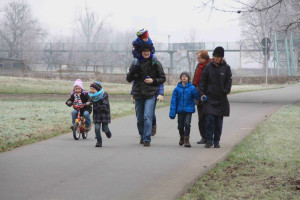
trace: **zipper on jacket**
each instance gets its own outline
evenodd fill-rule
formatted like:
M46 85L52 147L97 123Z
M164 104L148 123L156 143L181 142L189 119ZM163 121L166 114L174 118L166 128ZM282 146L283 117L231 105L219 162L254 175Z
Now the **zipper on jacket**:
M184 104L185 90L185 85L183 88L183 101L182 110L184 113Z

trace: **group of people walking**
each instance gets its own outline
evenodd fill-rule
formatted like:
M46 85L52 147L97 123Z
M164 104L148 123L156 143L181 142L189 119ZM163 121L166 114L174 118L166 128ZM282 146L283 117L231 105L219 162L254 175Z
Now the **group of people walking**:
M195 105L197 105L198 117L198 125L201 139L197 144L205 144L206 148L214 147L220 149L220 139L222 131L223 117L229 115L230 108L227 96L230 92L232 83L232 76L230 67L226 62L224 58L224 51L223 47L216 47L213 52L213 57L211 60L206 50L201 50L197 52L198 64L195 71L194 77L192 83L190 73L184 71L180 75L180 81L174 90L172 94L169 117L174 120L177 114L179 137L179 146L192 147L189 141L192 115L195 111ZM150 146L151 140L152 121L154 116L156 98L160 87L167 80L161 64L154 55L155 49L150 38L147 30L143 29L137 33L138 38L133 43L134 48L133 52L134 56L134 61L130 68L126 78L128 82L133 82L132 94L135 101L135 108L137 121L137 125L140 136L140 143L146 146Z
M201 139L197 144L205 144L206 148L214 147L219 149L224 116L229 116L230 109L227 95L231 92L232 76L230 67L226 62L224 58L224 49L221 47L216 47L213 52L213 57L211 60L206 50L201 50L196 53L198 62L194 75L193 80L191 80L191 73L184 71L180 74L180 79L172 94L169 116L171 119L175 119L177 114L177 119L179 135L179 146L191 147L190 141L191 123L192 115L195 111L195 106L197 107L198 117L198 125ZM134 60L131 65L125 79L132 84L132 99L135 105L135 109L137 121L137 126L140 137L140 144L148 148L151 143L151 136L155 135L156 131L156 123L155 108L157 100L163 100L163 85L166 80L166 76L163 69L162 65L155 55L155 49L149 35L148 30L143 29L137 32L137 37L133 42L133 50ZM95 131L97 142L95 147L102 147L102 140L100 132L100 128L102 124L102 130L109 139L112 135L107 125L110 123L110 109L107 92L105 93L100 82L96 81L90 85L90 92L83 91L81 80L76 80L70 97L66 103L69 107L74 104L85 104L82 114L86 119L86 129L90 131L91 121L89 115L92 111L91 106L93 106L93 120L95 124ZM74 124L77 112L75 109L72 113L72 123Z

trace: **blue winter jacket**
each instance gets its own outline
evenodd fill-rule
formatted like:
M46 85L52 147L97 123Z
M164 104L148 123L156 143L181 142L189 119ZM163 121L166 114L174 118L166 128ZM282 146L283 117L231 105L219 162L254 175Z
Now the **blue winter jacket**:
M194 113L195 111L195 104L194 99L199 100L200 100L200 98L198 92L191 82L190 82L184 86L183 86L181 82L179 82L177 86L174 90L172 96L170 108L169 116L171 119L175 119L176 114L181 113Z

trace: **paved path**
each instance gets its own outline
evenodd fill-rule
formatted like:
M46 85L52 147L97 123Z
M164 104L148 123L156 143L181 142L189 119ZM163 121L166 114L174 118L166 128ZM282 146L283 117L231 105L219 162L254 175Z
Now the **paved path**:
M220 149L206 149L201 145L195 144L199 137L197 126L197 114L193 115L191 138L192 148L178 147L178 141L179 137L176 120L169 120L168 115L169 108L164 108L157 110L158 126L158 134L152 138L151 148L140 146L135 116L131 115L113 120L110 126L113 134L112 139L103 138L103 148L95 148L94 132L90 133L87 140L75 141L70 133L44 141L18 148L12 151L0 154L0 200L57 200L97 199L104 200L163 200L174 199L181 194L204 173L219 161L225 159L226 155L241 141L261 122L282 106L300 101L300 84L281 89L252 92L230 95L231 109L231 116L225 119Z

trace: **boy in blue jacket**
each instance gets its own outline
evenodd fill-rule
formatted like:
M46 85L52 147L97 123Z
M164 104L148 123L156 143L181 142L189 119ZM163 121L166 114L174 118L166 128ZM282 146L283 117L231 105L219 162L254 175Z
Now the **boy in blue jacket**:
M180 76L181 83L180 81L177 86L174 90L172 96L170 108L169 116L171 119L175 119L177 113L178 115L178 128L180 137L179 144L181 147L184 143L184 147L191 147L189 140L191 123L192 113L196 112L195 111L195 102L197 105L200 98L198 92L195 87L194 87L190 81L190 74L187 72L182 72Z

